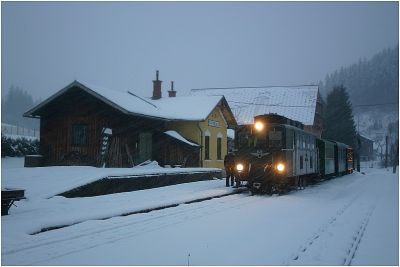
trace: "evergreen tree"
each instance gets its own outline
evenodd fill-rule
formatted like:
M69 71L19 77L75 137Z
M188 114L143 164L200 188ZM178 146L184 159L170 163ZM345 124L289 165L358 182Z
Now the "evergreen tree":
M23 127L30 128L34 128L39 129L39 121L35 119L25 118L24 119L23 114L35 105L32 96L25 91L18 87L11 86L11 87L4 100L2 98L2 119L1 117L2 122Z
M322 136L325 139L338 141L344 143L353 147L355 147L356 143L356 129L352 113L352 109L348 94L345 87L343 85L334 87L332 91L328 94L326 104L324 111L324 128Z
M332 73L326 75L324 83L320 87L322 96L326 97L330 90L336 85L341 84L347 88L351 101L353 105L359 105L396 102L399 97L399 60L399 45L395 46L397 47L385 49L373 56L368 60L364 58L353 64L339 69ZM391 104L386 106L369 107L358 107L356 113L362 113L366 110L375 109L381 111L389 112L399 110L396 106Z

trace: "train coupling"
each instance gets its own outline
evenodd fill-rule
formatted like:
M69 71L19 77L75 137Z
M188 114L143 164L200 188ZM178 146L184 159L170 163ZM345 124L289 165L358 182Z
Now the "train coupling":
M253 187L257 189L257 190L260 189L261 185L261 183L253 183Z

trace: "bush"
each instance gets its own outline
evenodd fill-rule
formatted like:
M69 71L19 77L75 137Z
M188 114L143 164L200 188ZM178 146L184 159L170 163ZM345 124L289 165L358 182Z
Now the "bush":
M1 153L1 157L7 157L5 156L14 157L19 157L27 155L38 154L39 152L39 141L35 139L36 140L30 140L25 138L21 138L15 139L3 136L1 138L1 147L2 145Z

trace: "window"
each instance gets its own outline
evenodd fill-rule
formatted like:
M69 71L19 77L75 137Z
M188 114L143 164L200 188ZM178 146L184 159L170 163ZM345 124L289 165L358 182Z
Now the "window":
M280 148L282 145L282 132L280 131L276 131L274 128L274 131L270 131L269 134L269 147L274 148Z
M303 169L303 156L300 156L300 169Z
M294 148L293 144L294 146L294 132L291 130L286 130L286 149L292 149Z
M86 146L88 143L88 126L86 125L80 124L76 124L72 126L72 145L77 146Z
M223 135L222 133L218 133L217 136L217 160L222 160L222 141Z
M205 160L209 160L210 158L209 148L210 144L210 136L205 136L205 146L204 144L205 152Z
M313 166L313 157L311 154L310 159L310 167L312 170Z
M218 137L217 140L217 160L222 160L222 138Z

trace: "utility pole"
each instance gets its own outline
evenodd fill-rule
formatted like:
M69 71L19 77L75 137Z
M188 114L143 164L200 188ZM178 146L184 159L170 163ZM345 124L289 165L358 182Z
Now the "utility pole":
M396 173L396 168L398 163L399 157L399 140L398 138L395 144L396 148L395 146L395 155L392 155L393 171L393 173Z
M388 142L389 138L387 134L386 136L386 140L385 149L385 168L389 167L388 166Z

